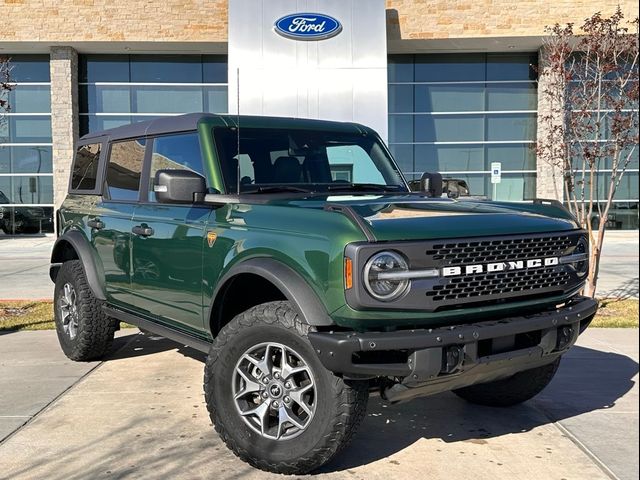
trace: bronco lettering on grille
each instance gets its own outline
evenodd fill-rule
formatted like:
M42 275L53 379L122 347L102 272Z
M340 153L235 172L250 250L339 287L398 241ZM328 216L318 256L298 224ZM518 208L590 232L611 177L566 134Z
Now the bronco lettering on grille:
M558 265L559 261L559 257L549 257L545 258L541 258L525 260L509 261L461 266L457 266L443 267L440 274L445 277L483 273L488 273L544 267Z

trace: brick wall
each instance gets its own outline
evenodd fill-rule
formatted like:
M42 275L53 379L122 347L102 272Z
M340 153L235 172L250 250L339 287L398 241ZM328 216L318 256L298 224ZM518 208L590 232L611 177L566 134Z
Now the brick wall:
M54 178L54 202L57 209L66 197L72 159L74 154L74 145L78 138L78 99L77 64L78 58L75 50L68 47L52 47L50 54L52 133L53 149L52 153Z
M0 41L41 41L56 42L91 41L203 41L209 42L227 41L227 0L128 0L124 1L110 0L0 0L0 17L2 21Z
M433 39L508 36L539 36L544 34L544 27L548 24L573 22L578 26L586 18L599 11L604 15L611 15L619 3L627 18L638 15L638 0L632 0L430 0L386 0L388 32L393 31L403 39Z
M122 2L111 0L0 0L0 17L3 25L0 34L0 41L38 41L61 42L84 41L146 41L223 42L227 40L227 0L129 0ZM388 34L405 39L467 38L501 36L538 36L543 34L545 25L556 22L574 22L578 24L585 18L598 11L609 15L619 3L627 16L637 15L638 0L386 0Z

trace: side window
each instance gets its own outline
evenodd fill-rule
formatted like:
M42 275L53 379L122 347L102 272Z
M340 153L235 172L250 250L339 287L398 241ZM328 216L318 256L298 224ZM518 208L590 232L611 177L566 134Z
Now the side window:
M138 194L142 167L144 158L145 148L145 139L133 140L113 143L111 147L106 179L106 191L111 200L136 201L138 198Z
M182 134L158 137L154 139L149 180L149 202L156 202L155 194L153 190L153 184L155 177L157 171L165 169L188 170L204 176L204 172L199 140L197 133L190 133L186 134Z
M73 168L71 186L71 190L94 190L96 187L97 176L101 147L101 143L83 145L79 147L76 153Z

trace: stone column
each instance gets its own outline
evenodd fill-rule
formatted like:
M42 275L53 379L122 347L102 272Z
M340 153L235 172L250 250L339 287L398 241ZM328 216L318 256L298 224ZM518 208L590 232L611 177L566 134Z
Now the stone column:
M563 201L563 178L561 168L553 165L549 159L545 159L543 155L538 155L537 162L537 180L536 197L541 198L552 199ZM551 76L546 74L548 67L545 48L544 47L539 50L539 59L538 64L540 69L538 83L538 111L537 138L542 139L546 138L549 123L540 121L540 119L553 113L554 116L560 115L559 106L552 104L547 93L548 86L553 80ZM560 117L559 121L563 121Z
M79 132L78 81L78 54L73 48L64 46L51 47L50 54L51 101L51 113L53 173L53 184L55 209L59 208L67 193L70 171Z

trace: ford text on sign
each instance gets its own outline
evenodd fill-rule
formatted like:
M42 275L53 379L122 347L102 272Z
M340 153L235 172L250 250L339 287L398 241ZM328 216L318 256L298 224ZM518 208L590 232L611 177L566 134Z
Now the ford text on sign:
M341 32L342 26L338 20L330 16L316 13L298 13L285 16L278 19L274 25L274 30L283 37L299 40L321 40L333 37Z

